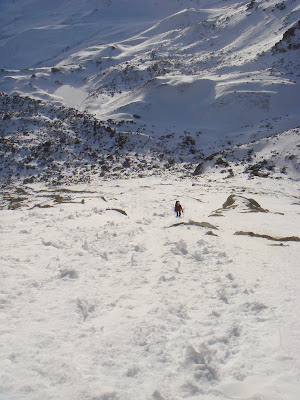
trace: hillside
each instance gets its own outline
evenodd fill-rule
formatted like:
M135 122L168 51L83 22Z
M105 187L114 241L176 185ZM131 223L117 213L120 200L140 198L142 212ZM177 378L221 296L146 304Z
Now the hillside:
M0 400L298 400L300 361L299 343L300 299L299 292L300 196L299 192L300 152L300 3L295 0L2 0L0 16L0 250ZM180 199L184 213L176 218L173 206Z
M179 148L185 141L195 143L190 150L195 153L195 157L188 157L188 162L200 162L201 158L230 145L238 145L274 135L299 126L299 51L299 3L292 0L279 3L275 1L190 1L166 1L158 6L155 2L123 2L102 2L100 8L93 8L97 2L88 1L71 4L64 2L58 6L55 2L45 8L42 2L23 3L19 0L20 7L13 6L8 1L2 18L8 21L1 30L0 51L2 63L0 87L7 94L24 96L83 111L102 121L112 121L120 123L120 128L116 128L121 134L129 137L134 133L151 137L150 144L164 136L175 140L165 140L174 154L174 141ZM33 7L35 11L26 21L17 17L12 21L13 11L27 15ZM62 51L61 46L69 50Z

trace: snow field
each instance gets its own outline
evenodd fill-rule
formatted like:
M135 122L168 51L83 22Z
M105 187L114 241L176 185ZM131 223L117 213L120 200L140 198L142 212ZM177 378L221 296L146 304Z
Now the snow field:
M1 304L1 353L0 363L2 392L25 399L169 399L199 397L206 399L295 399L298 390L299 354L297 339L299 332L299 296L296 291L299 275L297 271L299 242L280 243L258 238L233 235L238 230L253 231L280 237L298 235L299 219L297 201L297 186L290 182L237 179L230 185L201 178L195 181L148 178L126 181L104 182L93 188L100 196L82 193L85 203L70 204L59 204L52 208L34 208L30 210L1 211L1 247L0 254L2 267ZM270 213L245 213L243 208L222 211L223 216L211 216L232 193L257 200ZM181 219L174 217L173 207L176 199L181 199L185 212ZM172 225L188 221L210 222L218 230L189 225ZM217 236L207 235L210 230ZM126 211L127 215L113 209Z

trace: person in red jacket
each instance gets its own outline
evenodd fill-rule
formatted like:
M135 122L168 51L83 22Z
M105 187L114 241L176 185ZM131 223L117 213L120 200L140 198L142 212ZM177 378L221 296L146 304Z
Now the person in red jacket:
M183 212L183 209L179 201L176 201L175 206L175 208L176 216L179 217L181 216L181 212Z

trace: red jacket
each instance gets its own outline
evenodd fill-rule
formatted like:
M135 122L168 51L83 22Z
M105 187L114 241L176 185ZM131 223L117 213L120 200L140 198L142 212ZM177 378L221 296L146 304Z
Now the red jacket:
M181 204L178 204L178 202L175 206L175 212L179 211L183 211Z

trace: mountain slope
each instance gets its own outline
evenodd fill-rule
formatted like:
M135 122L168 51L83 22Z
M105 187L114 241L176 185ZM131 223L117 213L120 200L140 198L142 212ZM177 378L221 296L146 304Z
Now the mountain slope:
M135 121L135 126L122 126L123 132L141 132L156 138L173 133L176 141L185 132L206 152L206 146L221 148L226 135L233 144L241 144L299 126L299 27L300 9L298 3L291 0L280 3L273 1L195 1L138 2L134 0L127 2L102 2L97 9L94 1L74 2L72 6L67 2L45 6L44 2L26 4L19 0L18 7L8 3L5 14L8 23L3 26L0 47L4 67L0 73L0 87L6 93L24 95L87 111L101 120L130 121L138 117ZM17 18L12 22L13 11L27 15L32 8L36 11L27 21ZM30 33L32 29L36 31L38 42ZM22 60L22 70L15 70L20 67L18 59ZM43 43L43 34L47 39L47 45Z
M299 38L299 0L1 0L0 20L0 266L0 398L6 400L185 400L299 400L299 336L300 332L299 247L300 240L299 183L300 161ZM179 219L174 214L174 204L179 199L185 211Z
M6 195L5 204L20 205L13 210L1 210L1 293L0 333L1 337L0 378L0 397L4 399L131 400L183 399L224 400L297 400L299 390L299 242L299 184L288 180L249 179L242 173L233 179L215 182L207 177L186 179L154 177L140 179L96 181L88 184L45 188L42 184L18 185ZM179 197L185 212L181 219L174 217L173 206Z
M12 136L21 143L18 136L25 131L35 132L31 138L39 136L39 123L42 131L48 108L60 119L66 114L67 131L72 124L76 126L70 135L81 135L82 112L92 127L105 125L121 140L123 157L131 157L135 153L142 156L152 153L155 166L164 157L162 168L169 165L164 161L172 157L176 163L190 164L189 171L211 154L232 146L242 145L296 128L300 125L299 62L300 57L299 38L300 5L296 1L290 0L279 3L275 0L239 1L170 0L162 2L148 1L95 1L55 2L17 0L13 3L4 1L0 37L0 53L3 67L0 72L0 89L8 95L15 96L6 101L13 105L16 95L24 97L23 104L30 98L43 102L40 120L36 117L34 126L25 119L34 117L31 110L22 123L3 120L2 129L3 143L5 135ZM95 143L90 143L98 157L119 152L118 140L109 138L108 144L101 148L98 136ZM5 100L9 98L1 96L2 119L9 114ZM98 170L98 159L93 160L84 155L85 162ZM57 141L55 130L51 128L47 134L50 140ZM7 176L18 177L20 167L11 169ZM58 146L53 157L58 162L62 149ZM13 154L6 140L5 152ZM15 112L24 112L24 105ZM25 158L20 165L28 165ZM71 108L80 110L77 115ZM30 162L24 175L31 167ZM129 173L134 168L126 168ZM34 164L41 165L37 159Z

